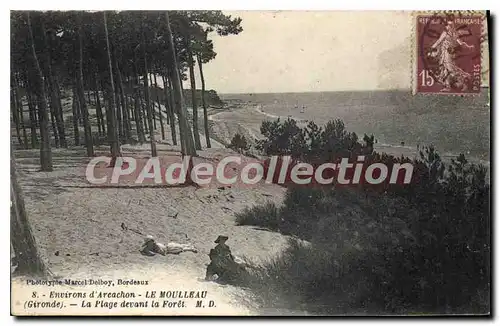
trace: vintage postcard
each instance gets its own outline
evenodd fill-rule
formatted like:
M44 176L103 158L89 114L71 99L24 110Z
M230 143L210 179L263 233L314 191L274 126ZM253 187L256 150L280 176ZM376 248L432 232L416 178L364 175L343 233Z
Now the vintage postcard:
M251 315L280 316L491 315L490 112L488 11L11 11L10 112L11 218L11 314L15 316L164 316Z

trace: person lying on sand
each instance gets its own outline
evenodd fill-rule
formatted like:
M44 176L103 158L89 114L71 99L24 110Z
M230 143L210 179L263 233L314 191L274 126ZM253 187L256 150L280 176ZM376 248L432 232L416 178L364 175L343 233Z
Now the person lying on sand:
M181 252L190 251L196 253L198 252L196 248L191 244L182 244L174 242L169 242L166 246L163 244L155 241L154 236L148 235L144 240L144 242L140 251L142 255L149 256L153 256L156 254L164 255L169 254L180 254Z

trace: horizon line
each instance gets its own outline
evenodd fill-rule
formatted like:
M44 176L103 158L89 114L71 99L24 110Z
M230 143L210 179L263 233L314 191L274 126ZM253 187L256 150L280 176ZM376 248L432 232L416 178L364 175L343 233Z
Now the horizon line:
M325 93L348 92L378 92L401 91L399 92L405 91L412 92L412 88L395 88L391 89L364 89L342 90L316 90L306 91L308 90L302 91L286 91L264 92L224 92L218 91L214 89L218 94L223 95L240 95L245 94L243 95L260 94L289 94L312 93ZM489 89L489 86L481 86L480 89Z

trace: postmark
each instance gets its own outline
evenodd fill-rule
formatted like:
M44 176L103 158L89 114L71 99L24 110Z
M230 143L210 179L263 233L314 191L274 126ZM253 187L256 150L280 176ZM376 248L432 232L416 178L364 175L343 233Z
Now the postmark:
M455 12L451 13L432 13L416 15L415 24L416 51L415 56L415 66L413 80L414 93L451 94L457 95L476 94L480 93L482 81L482 45L483 39L482 34L485 15L477 13L468 13Z

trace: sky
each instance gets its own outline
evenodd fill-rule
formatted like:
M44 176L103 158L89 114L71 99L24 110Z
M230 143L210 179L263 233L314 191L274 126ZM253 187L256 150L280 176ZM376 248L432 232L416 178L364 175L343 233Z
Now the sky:
M390 12L376 11L357 12L341 11L301 11L241 11L225 13L234 16L241 17L243 30L239 35L221 37L214 33L210 34L217 55L215 59L204 66L205 77L208 89L214 89L220 93L302 92L313 91L367 90L378 89L411 88L412 17L410 12L394 11Z

